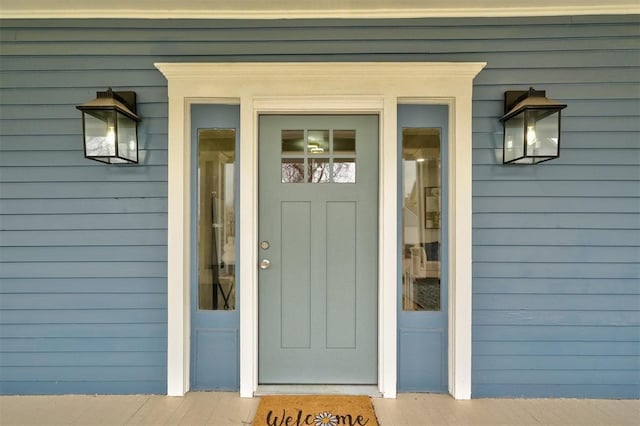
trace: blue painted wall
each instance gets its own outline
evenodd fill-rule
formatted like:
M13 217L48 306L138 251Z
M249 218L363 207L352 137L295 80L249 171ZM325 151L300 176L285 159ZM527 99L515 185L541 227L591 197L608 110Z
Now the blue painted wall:
M474 237L473 396L549 396L640 397L640 41L638 16L579 17L550 18L285 21L9 20L0 22L0 393L164 393L166 361L166 260L167 102L166 81L153 66L153 62L222 61L485 61L489 63L474 82L474 157ZM564 115L561 159L534 167L505 167L498 163L503 91L526 88L530 85L546 90L549 97L568 103ZM132 167L104 166L82 158L80 114L73 108L107 87L138 92L142 164Z

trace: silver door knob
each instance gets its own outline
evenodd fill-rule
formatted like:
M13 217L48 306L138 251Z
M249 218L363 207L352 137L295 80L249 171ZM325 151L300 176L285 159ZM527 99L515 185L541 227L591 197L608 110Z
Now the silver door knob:
M264 270L269 268L270 266L270 262L268 259L264 259L260 261L259 267Z

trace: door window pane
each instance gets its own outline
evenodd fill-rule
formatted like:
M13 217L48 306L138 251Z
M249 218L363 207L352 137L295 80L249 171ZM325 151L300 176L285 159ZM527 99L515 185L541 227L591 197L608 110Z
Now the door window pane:
M198 132L198 292L198 307L202 310L235 310L235 177L235 129L205 129Z
M308 154L312 155L329 154L329 130L309 130L307 137L307 150Z
M326 158L311 158L308 160L309 164L309 170L308 175L310 183L325 183L329 182L331 177L330 168L330 160Z
M334 159L333 164L333 181L336 183L356 183L356 165L355 158L350 158L348 159Z
M333 141L333 155L345 155L354 156L356 147L355 130L334 130Z
M282 183L301 183L305 182L304 175L304 158L283 158L281 163L282 177Z
M403 310L441 311L441 258L440 254L441 240L441 140L440 128L406 128L402 134L402 165L403 169L402 190L403 207L402 211L403 233L402 265L403 281L402 302Z
M288 155L292 154L297 155L303 155L305 146L304 141L304 130L282 130L282 155Z

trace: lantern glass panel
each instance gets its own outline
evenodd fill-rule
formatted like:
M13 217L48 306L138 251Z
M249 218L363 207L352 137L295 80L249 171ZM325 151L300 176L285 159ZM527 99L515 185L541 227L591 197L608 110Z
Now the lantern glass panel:
M524 112L511 118L504 123L504 161L509 162L524 156L524 126L525 128L524 119Z
M116 138L115 129L115 111L84 111L85 143L86 157L103 157L114 156L116 153L115 142Z
M137 162L137 129L136 122L123 114L117 113L118 148L118 156L125 159L135 162Z
M527 155L537 157L557 157L559 144L559 111L537 110L528 111L527 128Z

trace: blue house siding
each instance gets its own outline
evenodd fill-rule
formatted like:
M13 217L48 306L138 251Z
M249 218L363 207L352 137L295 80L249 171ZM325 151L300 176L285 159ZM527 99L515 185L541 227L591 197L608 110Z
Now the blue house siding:
M545 396L640 397L640 17L629 16L478 19L218 21L158 20L8 20L0 22L0 348L0 393L164 393L166 389L166 269L167 93L165 80L153 66L154 62L285 61L487 61L487 66L475 80L473 106L473 396ZM502 97L505 90L531 87L547 90L547 96L569 104L564 113L561 158L535 167L508 167L500 164ZM83 159L79 113L74 107L107 87L138 92L142 164L129 167L106 166Z
M510 75L502 75L499 81L490 75L491 59L486 70L476 80L474 98L473 243L473 354L472 379L474 396L528 396L636 397L640 396L640 211L640 94L638 67L640 55L637 49L626 50L614 39L608 54L621 55L595 64L596 56L578 46L592 34L586 26L583 40L566 39L558 43L558 49L569 54L578 70L564 64L541 60L540 66L549 67L532 79L530 70L523 70L525 78L521 81L546 90L549 97L561 100L569 105L564 112L561 159L534 167L505 167L496 162L501 134L496 118L502 111L502 104L483 99L493 84L510 83ZM581 50L583 60L571 55ZM638 25L634 38L637 47Z
M90 68L91 59L77 71L72 67L51 71L40 56L5 56L3 37L0 116L0 343L0 393L166 393L167 300L166 291L167 168L166 141L166 87L159 87L148 92L139 90L139 111L146 119L140 126L142 165L133 167L111 167L84 160L80 144L79 112L73 106L94 98L102 83L89 87L78 78ZM110 80L105 84L121 88L118 81ZM18 65L23 60L32 66ZM103 70L95 77L102 80Z

